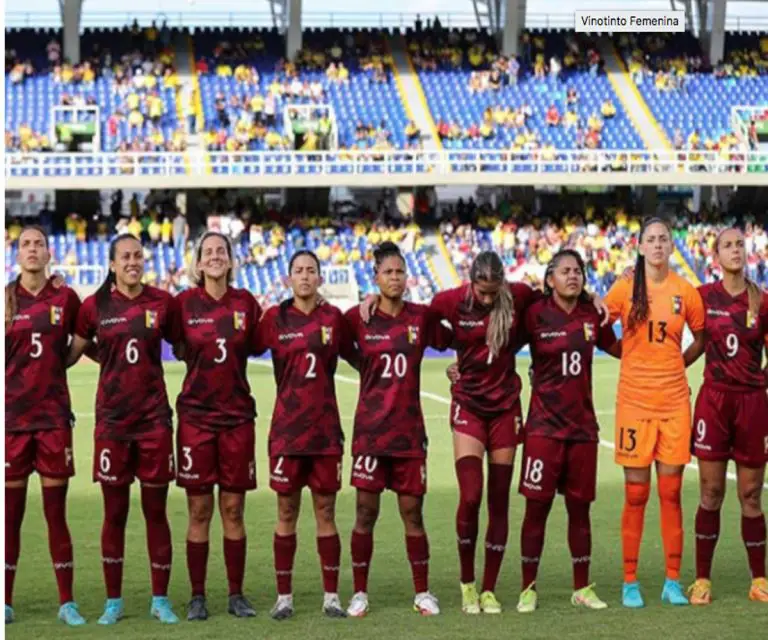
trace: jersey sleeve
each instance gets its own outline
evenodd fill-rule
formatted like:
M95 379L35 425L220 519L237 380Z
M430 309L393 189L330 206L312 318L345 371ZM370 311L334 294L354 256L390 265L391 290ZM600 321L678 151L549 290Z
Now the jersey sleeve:
M598 326L599 326L596 346L599 349L606 352L615 345L618 340L613 328L613 323L608 323L604 326L600 325L605 315L599 314Z
M165 324L163 328L163 336L166 341L174 346L183 340L182 316L180 300L176 297L168 294L165 320Z
M80 337L86 340L91 340L96 336L98 319L95 296L89 296L80 307L75 325L75 334Z
M453 340L453 331L444 324L441 316L435 312L429 307L426 311L425 321L427 336L427 345L439 350L443 351L449 348Z
M433 298L429 306L430 314L433 314L440 319L450 320L451 312L455 305L455 301L457 289L451 289L437 293Z
M530 286L524 283L518 282L508 283L509 290L513 297L515 306L523 315L527 309L535 302L542 298L543 296L542 292L534 289Z
M603 301L608 309L611 323L613 323L621 317L628 299L631 283L632 282L621 276L612 286Z
M703 301L701 295L697 289L686 282L683 294L684 295L686 314L686 322L692 332L699 332L704 330L705 324L705 310Z
M531 337L534 333L535 317L535 312L532 307L528 307L523 315L517 333L516 340L517 344L515 349L518 350L531 341Z
M66 328L67 333L71 335L75 333L78 315L82 305L79 297L75 291L69 288L64 317L65 317L67 325Z
M359 351L356 345L354 328L347 316L339 311L339 316L338 321L340 340L339 351L339 355L352 366L357 369L359 365L360 356Z
M272 329L275 323L274 320L275 310L280 307L274 307L267 310L261 318L261 307L254 301L256 306L254 312L258 311L259 315L254 321L255 325L251 335L251 344L250 349L252 354L260 356L272 347Z

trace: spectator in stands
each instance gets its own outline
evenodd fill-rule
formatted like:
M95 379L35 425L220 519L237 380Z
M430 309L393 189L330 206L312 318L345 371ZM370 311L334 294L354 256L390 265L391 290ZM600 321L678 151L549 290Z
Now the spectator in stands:
M555 104L551 104L549 108L546 113L545 120L546 124L551 127L560 125L561 116Z
M617 111L616 107L614 103L611 98L606 98L601 105L601 113L603 118L608 119L612 118L616 115Z

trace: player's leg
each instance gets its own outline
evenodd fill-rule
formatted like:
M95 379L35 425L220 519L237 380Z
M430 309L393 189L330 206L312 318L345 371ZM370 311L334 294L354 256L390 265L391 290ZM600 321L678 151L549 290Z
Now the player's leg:
M311 489L316 526L316 544L321 567L324 594L322 610L326 616L333 618L342 618L347 616L338 595L338 587L341 558L341 544L335 520L336 508L336 496L341 487L342 460L340 456L318 456L311 458L312 466L308 482Z
M354 590L354 594L347 609L347 614L351 617L362 617L366 615L369 609L368 594L368 578L373 551L373 532L380 510L380 496L385 484L375 468L368 475L371 479L364 484L374 490L372 491L357 487L356 506L356 516L351 539L351 550ZM353 473L353 486L363 484L362 480ZM361 456L364 464L367 457ZM375 466L378 467L378 460L374 458L369 458L377 461Z
M768 582L766 578L766 522L762 507L762 492L765 475L765 465L755 468L737 465L737 479L739 500L741 505L741 529L742 537L747 553L752 579L752 583L749 594L750 600L768 603Z
M721 509L726 491L727 460L710 460L700 457L698 462L699 472L700 498L695 520L696 568L696 580L689 590L690 603L694 605L707 605L711 603L712 596L711 579L711 569L715 550L720 534Z
M214 510L214 501L213 489L210 485L201 487L186 487L188 514L188 522L186 542L186 550L187 566L191 589L191 598L188 605L187 621L207 621L208 615L206 600L206 585L208 561L210 544L209 539L210 526Z
M407 555L411 569L415 596L414 601L414 610L424 616L438 615L440 611L437 599L429 590L429 543L423 520L423 495L410 495L398 492L398 504L400 515L404 525ZM416 462L409 460L405 464Z

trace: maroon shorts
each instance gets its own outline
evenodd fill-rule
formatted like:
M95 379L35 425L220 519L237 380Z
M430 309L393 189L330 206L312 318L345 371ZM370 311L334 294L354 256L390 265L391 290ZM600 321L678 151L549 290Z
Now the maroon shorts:
M427 485L426 458L397 458L389 456L378 456L358 455L353 457L353 465L351 483L353 487L372 493L382 493L386 488L398 494L421 496L426 493Z
M573 499L585 502L594 502L596 493L598 442L559 440L542 436L530 435L525 438L519 492L528 499L547 501L553 500L557 492Z
M114 486L130 484L137 478L144 484L167 484L174 479L173 435L170 429L164 428L145 435L136 440L118 440L96 437L95 444L93 466L93 481Z
M224 491L241 492L255 489L257 485L255 468L255 423L251 421L237 427L218 430L206 429L180 421L177 433L177 455L178 463L177 482L178 486L204 493L211 491L217 483Z
M290 495L300 491L307 485L314 493L323 494L335 494L341 489L342 455L318 455L296 456L286 455L270 457L270 486L277 493L283 495Z
M75 475L71 427L64 429L38 430L26 432L14 432L5 434L5 481L25 480L34 470L41 476L52 478L68 478Z
M742 393L725 392L705 386L700 389L695 408L692 436L691 452L701 460L708 461L726 461L732 459L738 464L747 467L759 468L768 462L768 396L765 390Z
M453 431L467 435L481 441L488 451L516 447L519 442L519 436L522 426L522 408L519 399L513 408L492 418L484 418L470 412L454 400L451 405L451 427Z

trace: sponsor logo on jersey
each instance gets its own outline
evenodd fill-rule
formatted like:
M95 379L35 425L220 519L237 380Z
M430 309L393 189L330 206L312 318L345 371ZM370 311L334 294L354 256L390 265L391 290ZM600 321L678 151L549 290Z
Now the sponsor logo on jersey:
M415 344L418 342L419 334L419 327L410 325L408 327L408 331L407 335L409 344Z
M324 345L328 345L332 343L332 327L328 326L321 326L321 343Z
M483 326L484 322L483 321L469 320L459 320L458 325L462 327L472 328L474 327Z
M377 334L368 334L364 337L366 341L374 341L389 340L390 336L389 335Z
M146 328L154 329L158 328L158 316L157 312L149 310L145 310L145 324Z
M245 330L246 324L246 313L242 311L235 311L233 315L233 319L234 325L235 330Z
M107 318L100 321L100 326L104 326L122 323L127 322L127 318L123 317L113 317L111 318Z
M59 326L62 324L63 314L63 308L58 306L51 306L50 311L50 321L52 325Z
M561 331L559 332L555 331L550 332L544 332L540 334L541 339L546 339L563 337L567 337L567 332Z
M593 323L584 323L583 329L584 331L584 337L587 342L591 342L594 340L595 332L595 328Z
M680 315L682 311L682 296L672 296L672 313L676 315Z
M295 339L300 338L304 338L303 332L288 332L290 333L279 334L277 338L281 341L286 341Z
M13 316L13 322L20 321L27 321L31 320L31 316L27 314L17 314Z
M726 317L730 317L730 313L726 311L717 309L707 309L707 315L712 316Z
M191 318L186 322L191 326L206 324L214 324L214 318Z

